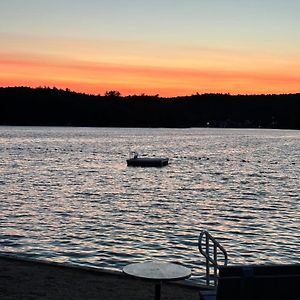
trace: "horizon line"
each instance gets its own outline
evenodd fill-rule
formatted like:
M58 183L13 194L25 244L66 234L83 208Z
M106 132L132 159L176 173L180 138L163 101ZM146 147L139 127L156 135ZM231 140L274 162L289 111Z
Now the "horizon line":
M109 97L108 93L113 92L117 95L109 95L112 97L118 97L122 98L129 97L146 97L169 98L174 98L187 97L196 96L209 95L244 96L272 96L295 95L299 95L300 91L295 93L291 92L292 93L264 93L258 94L256 93L234 94L227 92L208 92L202 93L196 92L193 94L187 95L165 96L160 96L160 93L154 94L147 94L143 92L139 94L130 94L124 95L117 89L112 89L106 90L104 94L99 93L97 94L90 93L73 90L67 87L63 88L58 87L54 86L38 86L34 87L30 86L18 85L20 86L0 86L1 89L16 88L26 88L34 90L37 89L43 89L58 90L71 93L82 94L87 96L104 97Z

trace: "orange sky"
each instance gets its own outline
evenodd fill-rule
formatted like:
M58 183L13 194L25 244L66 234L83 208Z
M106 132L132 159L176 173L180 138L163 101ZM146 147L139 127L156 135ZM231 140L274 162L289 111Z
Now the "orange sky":
M295 57L282 58L279 54L268 55L263 53L257 54L245 51L216 50L198 49L179 49L174 46L163 49L147 49L147 45L139 51L135 46L135 53L130 53L130 45L125 46L121 54L115 55L109 48L101 50L101 45L91 45L88 52L76 45L79 41L68 41L68 53L63 53L59 42L52 44L51 48L43 47L36 53L27 49L0 52L0 80L1 86L17 86L22 85L35 87L40 86L54 86L94 94L103 94L106 90L117 89L124 95L129 94L159 94L163 96L189 95L197 92L201 93L210 92L228 92L232 94L275 93L292 93L300 91L300 63L296 63L299 59ZM71 51L72 47L76 48L76 51ZM186 57L181 53L187 53ZM91 50L93 46L95 53Z
M147 15L135 15L123 4L128 2L112 1L124 6L118 15L119 19L111 21L111 7L107 4L107 15L102 15L102 23L97 24L99 16L93 14L92 8L88 11L90 18L82 22L85 16L79 13L88 6L71 8L69 13L57 10L57 15L61 15L61 19L55 19L51 13L46 13L45 7L34 0L30 0L28 4L33 11L40 9L45 15L22 16L26 8L29 14L29 8L4 6L0 15L3 23L9 24L11 17L20 9L19 21L11 21L10 27L0 30L0 86L46 86L71 89L75 91L96 94L103 94L108 90L119 90L123 95L144 93L165 96L190 95L198 92L203 93L259 94L264 93L293 93L300 92L300 42L294 38L299 26L293 18L293 7L278 7L272 15L265 17L268 10L260 12L255 10L258 6L248 4L248 10L254 12L248 18L247 11L232 2L232 6L221 7L218 13L213 6L200 7L200 2L187 1L194 4L194 8L185 6L176 0L177 8L172 11L178 15L157 15L155 22ZM205 8L207 13L214 10L215 19L211 20L205 14L198 20L194 11L195 7L199 7L199 14ZM285 21L278 19L275 13L279 13L279 9L286 9ZM103 7L90 0L90 5L94 5L100 12ZM230 9L237 8L237 14L245 14L238 18ZM137 10L143 9L147 2L141 1ZM83 31L89 22L95 26ZM252 23L254 15L257 19L258 24ZM163 6L166 14L171 9ZM186 9L187 14L182 16L182 9ZM59 8L46 4L53 10ZM66 4L68 0L63 0L61 4ZM107 26L106 31L102 30L103 26ZM139 22L132 24L132 20Z

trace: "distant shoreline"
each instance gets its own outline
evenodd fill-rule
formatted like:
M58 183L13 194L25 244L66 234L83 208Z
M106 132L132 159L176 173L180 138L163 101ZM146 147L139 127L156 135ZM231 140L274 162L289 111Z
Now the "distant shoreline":
M293 94L263 95L200 94L167 98L156 95L141 95L121 96L118 91L109 91L104 96L79 93L74 92L68 89L17 87L1 87L0 92L0 102L1 106L0 117L0 125L25 126L56 126L79 127L167 128L240 128L285 129L300 130L300 93Z
M79 128L77 129L84 128L89 128L118 129L167 129L174 129L178 130L193 129L197 129L202 130L200 129L216 130L220 129L221 130L254 130L264 130L277 131L275 130L282 131L299 131L300 129L276 128L242 128L228 127L224 128L216 127L166 127L110 127L100 126L102 127L96 126L82 126L60 125L16 125L4 124L0 124L0 128L10 127L15 128L47 128L71 128Z

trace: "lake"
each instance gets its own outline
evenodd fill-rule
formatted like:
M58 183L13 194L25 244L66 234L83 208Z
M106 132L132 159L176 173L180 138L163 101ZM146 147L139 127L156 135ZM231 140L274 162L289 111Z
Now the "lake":
M25 127L0 127L0 252L8 252L19 256L120 270L126 263L157 259L181 263L192 268L194 275L202 271L204 260L199 253L197 246L198 237L201 230L209 230L228 251L229 264L254 263L300 263L300 208L299 204L300 168L300 131L251 129L176 129ZM141 155L169 157L169 166L162 168L127 168L126 161L130 150L138 151Z

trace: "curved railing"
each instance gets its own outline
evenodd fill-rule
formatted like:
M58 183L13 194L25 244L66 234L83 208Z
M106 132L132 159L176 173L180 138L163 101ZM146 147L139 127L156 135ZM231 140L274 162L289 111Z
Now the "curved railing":
M220 265L220 260L218 260L218 255L219 253L223 254L222 266L223 265L227 265L228 261L228 257L227 253L225 249L208 231L205 230L201 231L201 232L199 236L198 243L198 247L200 252L206 259L206 284L210 286L210 278L211 280L210 271L210 267L214 268L213 269L213 275L214 285L217 285L218 269ZM205 237L205 244L203 241ZM203 244L205 248L203 250ZM211 254L211 250L212 248L212 252Z

